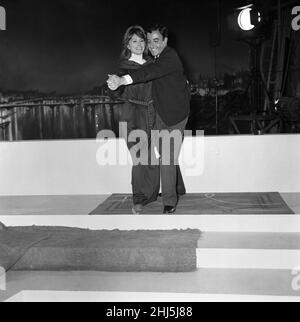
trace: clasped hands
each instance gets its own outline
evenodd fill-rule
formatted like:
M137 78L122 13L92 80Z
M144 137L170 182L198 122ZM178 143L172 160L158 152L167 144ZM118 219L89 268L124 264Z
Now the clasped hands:
M108 75L109 77L107 81L108 88L113 91L117 90L119 87L123 85L123 81L122 77L120 77L116 75Z

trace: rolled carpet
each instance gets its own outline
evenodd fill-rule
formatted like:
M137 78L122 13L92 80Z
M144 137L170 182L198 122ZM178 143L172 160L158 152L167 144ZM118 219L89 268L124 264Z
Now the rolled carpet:
M8 228L4 228L0 230L0 266L7 271L13 268L16 263L20 261L27 252L42 241L50 237L44 233L38 233L40 232L32 233L24 231L17 232Z
M200 236L200 231L196 230L146 231L93 231L81 229L57 227L20 227L16 228L8 228L0 233L0 243L6 247L6 254L12 251L14 261L17 257L13 250L18 249L22 255L22 245L27 245L24 253L10 269L15 270L84 270L122 272L187 272L196 270L197 265L196 253L197 243ZM0 255L0 265L4 255ZM33 246L28 248L28 244Z

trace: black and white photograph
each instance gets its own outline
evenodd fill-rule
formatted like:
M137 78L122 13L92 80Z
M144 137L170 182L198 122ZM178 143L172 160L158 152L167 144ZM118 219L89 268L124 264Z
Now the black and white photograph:
M106 306L99 314L100 319L141 320L196 319L200 302L300 302L300 0L153 0L0 0L0 302L98 302Z

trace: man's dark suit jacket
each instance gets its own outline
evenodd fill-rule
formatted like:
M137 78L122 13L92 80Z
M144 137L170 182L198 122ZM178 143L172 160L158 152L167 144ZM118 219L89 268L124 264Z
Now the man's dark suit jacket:
M135 83L144 83L149 81L153 81L153 85L152 89L153 95L154 105L159 115L166 125L173 126L179 123L189 116L190 108L190 94L186 77L185 78L183 66L178 55L175 50L169 47L166 47L161 54L155 61L155 62L136 71L129 72L134 84Z

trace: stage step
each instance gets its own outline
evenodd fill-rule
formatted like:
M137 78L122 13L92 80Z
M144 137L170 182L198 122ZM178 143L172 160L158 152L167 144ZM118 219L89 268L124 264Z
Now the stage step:
M199 269L195 272L189 273L121 273L97 272L8 272L7 277L7 292L0 292L0 300L6 300L24 291L35 291L23 293L23 300L60 300L64 299L90 301L88 300L123 301L126 294L126 301L164 301L168 295L168 301L204 301L208 300L233 301L249 301L253 300L264 301L300 301L300 290L293 288L294 277L289 270L235 269ZM22 301L22 293L18 297Z
M116 303L127 302L132 303L136 302L149 303L159 303L164 302L185 303L212 302L243 302L250 303L248 302L258 303L273 302L280 303L284 302L293 303L300 302L300 297L268 296L231 295L221 294L190 294L168 293L152 293L102 292L87 292L43 291L23 291L4 301L11 303L15 302L20 303L24 302L27 303L36 303L63 302L61 303L70 302L77 303L88 302L109 303L111 302Z
M197 268L219 268L242 269L265 269L292 270L300 267L300 233L263 233L211 232L201 232L198 242L195 248L197 260ZM84 252L88 246L82 245L81 247ZM48 250L45 247L45 253ZM47 252L51 252L51 248Z
M204 268L262 269L285 269L292 270L300 266L300 235L298 231L300 227L297 223L300 217L295 215L291 216L284 216L266 216L265 221L259 216L217 216L183 216L61 216L8 216L0 219L6 226L65 226L69 227L112 230L116 229L125 230L144 230L155 229L162 230L196 228L202 232L197 247L197 268ZM259 232L266 227L268 221L277 221L277 226L269 224L267 232ZM215 222L213 228L219 227L220 231L209 231L211 221ZM295 232L285 232L290 230ZM219 226L221 221L223 225Z
M297 268L300 270L300 250L297 251L293 250L273 250L231 249L197 249L197 268L222 268L245 269L286 269L291 271Z

